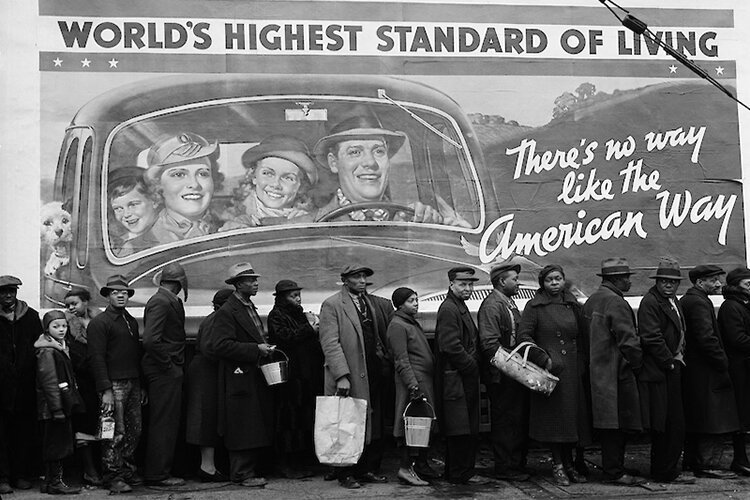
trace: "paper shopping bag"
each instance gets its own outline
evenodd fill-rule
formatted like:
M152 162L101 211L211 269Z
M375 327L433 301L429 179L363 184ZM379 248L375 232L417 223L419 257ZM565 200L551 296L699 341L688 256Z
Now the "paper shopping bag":
M317 396L316 401L316 408L314 434L315 450L320 463L335 466L349 466L357 463L363 451L366 431L367 405L367 400L349 397L329 396Z

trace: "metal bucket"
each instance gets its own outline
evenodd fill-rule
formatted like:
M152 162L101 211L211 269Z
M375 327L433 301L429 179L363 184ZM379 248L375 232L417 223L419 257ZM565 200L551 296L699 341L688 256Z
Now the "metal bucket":
M268 359L272 359L274 354L278 353L282 355L284 359L276 361L270 361L263 364L258 364L261 370L267 383L269 386L284 383L288 380L288 356L282 351L275 348Z
M431 416L424 416L406 415L414 401L411 401L405 408L403 414L406 445L410 447L429 447L432 424L435 419L435 414L433 408L425 398L421 402L430 410Z

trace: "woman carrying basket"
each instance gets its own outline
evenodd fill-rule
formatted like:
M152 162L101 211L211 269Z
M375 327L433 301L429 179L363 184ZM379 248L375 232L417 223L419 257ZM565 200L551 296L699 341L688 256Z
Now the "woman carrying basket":
M428 486L428 482L424 480L438 478L437 473L428 465L428 448L424 447L418 448L408 447L405 440L404 411L410 402L422 409L434 404L433 378L434 374L434 358L426 337L416 318L418 307L417 293L408 288L402 287L395 290L392 295L392 301L396 310L388 326L387 336L396 369L395 384L396 391L395 406L394 434L402 451L398 479L403 483L415 486Z
M586 477L575 470L571 451L577 445L584 445L590 441L589 410L584 386L585 358L579 351L585 344L585 325L581 307L566 285L564 271L560 265L548 265L542 269L538 277L540 288L533 299L528 302L524 310L519 328L519 341L532 341L547 353L532 348L528 356L532 362L548 369L560 379L550 396L532 392L530 402L529 437L548 446L552 452L553 466L553 479L556 484L566 486L573 482L586 482Z

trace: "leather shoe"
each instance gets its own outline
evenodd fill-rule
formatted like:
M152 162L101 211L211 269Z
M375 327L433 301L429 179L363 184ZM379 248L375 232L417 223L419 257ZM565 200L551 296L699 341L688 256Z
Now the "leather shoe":
M93 475L94 476L84 473L82 478L85 485L93 486L97 487L102 485L103 481L101 477L97 474Z
M569 479L573 483L587 483L588 481L585 475L580 474L575 468L572 467L564 469Z
M750 466L734 462L733 461L730 467L730 470L740 475L745 476L750 476Z
M15 487L16 489L21 490L28 490L32 488L32 483L27 480L23 478L19 478L16 482Z
M380 484L388 482L388 477L381 475L377 475L372 472L368 472L358 477L357 476L356 480L361 483L376 483Z
M109 489L110 493L115 494L126 493L132 491L132 487L124 481L118 479L111 482L108 489Z
M216 469L214 473L210 474L201 469L200 468L198 476L201 482L228 482L229 478L224 474L217 470Z
M604 481L608 484L624 486L637 486L645 484L645 480L626 473L616 479L611 479Z
M414 471L416 472L419 477L426 479L437 479L440 477L439 473L430 466L428 462L416 462L413 466Z
M361 484L351 476L348 476L342 479L339 479L339 485L347 489L357 489L361 488Z
M697 477L703 478L724 479L733 479L737 477L736 473L729 471L717 469L703 469L701 470L696 470L693 474Z
M416 486L427 486L430 484L428 482L420 478L414 470L413 466L407 469L405 468L401 468L398 470L397 477L400 482L407 485Z
M8 482L0 482L0 494L8 494L13 493L14 490L13 490Z
M559 486L570 486L570 480L564 469L562 465L553 465L552 474L553 483Z
M146 482L150 486L165 487L167 488L181 486L185 484L185 480L181 478L175 477L168 477L161 480L150 480Z
M267 484L267 480L262 477L248 477L241 482L240 485L246 487L263 487Z

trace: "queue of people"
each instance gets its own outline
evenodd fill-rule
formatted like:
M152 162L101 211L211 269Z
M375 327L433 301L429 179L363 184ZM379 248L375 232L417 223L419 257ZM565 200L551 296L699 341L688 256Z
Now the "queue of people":
M269 455L283 476L296 479L312 475L315 396L357 397L367 401L365 444L357 465L336 468L326 476L348 489L389 481L381 468L388 410L393 411L393 435L401 452L397 480L410 486L426 486L439 477L429 461L430 448L411 446L405 437L404 412L411 404L434 408L445 449L443 479L454 484L482 484L475 468L480 428L480 383L486 384L491 413L490 441L496 479L525 482L532 473L525 463L530 439L550 450L552 482L562 486L588 481L589 471L579 452L598 439L605 482L623 486L641 485L646 480L625 467L626 442L637 434L649 432L651 444L651 479L664 483L692 483L697 476L723 479L750 475L744 435L750 419L750 398L745 394L750 374L750 269L740 267L727 273L714 265L698 265L687 274L692 285L678 301L677 290L684 277L677 261L662 259L651 277L655 284L643 297L636 316L625 297L633 274L625 258L608 258L601 264L601 286L582 306L571 292L562 266L551 264L538 272L539 289L521 313L513 300L519 289L520 264L499 264L490 270L491 292L482 302L475 321L467 305L478 279L472 267L454 267L447 272L448 292L437 313L433 348L418 320L418 291L401 286L387 299L367 292L373 269L357 262L343 267L340 290L323 302L319 316L302 308L302 286L289 279L275 284L275 304L265 324L252 300L258 292L261 275L246 261L228 268L225 287L213 297L214 312L200 324L194 360L186 367L185 309L178 293L188 300L188 278L180 264L168 263L153 279L158 288L145 307L142 334L127 305L135 291L122 276L111 276L99 291L109 304L101 313L89 306L90 292L73 288L66 298L67 312L51 310L42 317L16 296L21 281L12 276L0 276L0 411L0 494L31 487L36 459L44 460L43 493L74 494L81 490L65 483L62 462L79 450L83 483L124 494L140 483L173 489L185 482L172 471L181 420L187 420L185 441L200 448L200 480L212 482L229 481L247 487L264 487ZM528 359L559 379L551 395L531 391L502 372L492 361L499 348L510 350L523 341L534 344ZM281 352L289 359L289 376L285 384L269 387L257 365ZM134 455L141 438L143 404L148 404L145 465L141 476ZM734 456L729 470L720 468L724 441L731 436ZM220 471L215 456L218 447L228 450L228 472ZM716 315L710 296L721 291L726 299ZM34 456L35 435L41 444L39 457Z

